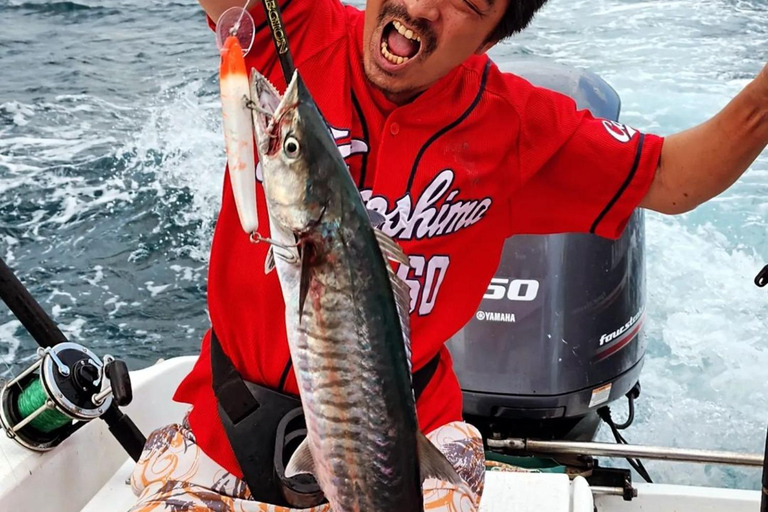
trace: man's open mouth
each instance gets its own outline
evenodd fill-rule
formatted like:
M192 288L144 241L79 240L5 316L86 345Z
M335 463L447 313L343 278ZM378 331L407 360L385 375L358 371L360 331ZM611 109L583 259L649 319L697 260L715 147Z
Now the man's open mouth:
M399 65L404 63L416 56L420 52L421 46L421 36L411 28L397 20L393 20L384 27L381 40L381 54L387 61L395 65Z

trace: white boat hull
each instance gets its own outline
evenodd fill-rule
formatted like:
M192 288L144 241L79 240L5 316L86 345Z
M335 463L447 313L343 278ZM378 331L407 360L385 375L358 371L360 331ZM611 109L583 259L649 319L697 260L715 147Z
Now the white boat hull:
M91 422L50 452L39 454L23 448L5 436L0 437L0 511L28 512L125 512L137 501L126 481L134 465L109 432L105 423L98 420ZM583 477L572 480L563 474L488 472L480 512L593 512L593 503L599 512L754 512L759 510L761 492L689 486L654 484L635 484L639 495L629 503L618 496L594 494ZM163 425L180 421L186 411L186 405L173 402L171 398L178 384L195 363L196 357L181 357L165 361L131 374L135 400L124 410L145 434Z
M105 421L95 420L82 428L56 448L46 453L36 453L24 448L5 436L0 436L0 511L28 512L80 512L128 460L127 455L108 430ZM145 434L164 424L180 421L188 407L172 401L172 396L179 383L196 361L196 357L182 357L162 362L146 369L131 373L134 399L131 404L123 410ZM129 486L124 485L125 489L119 496L130 496L130 501L115 496L101 512L124 511L135 501Z

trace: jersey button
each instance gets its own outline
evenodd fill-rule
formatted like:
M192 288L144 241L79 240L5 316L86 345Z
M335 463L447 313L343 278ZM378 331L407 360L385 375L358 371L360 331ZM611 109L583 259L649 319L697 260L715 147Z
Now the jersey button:
M399 124L395 122L394 122L390 124L390 131L393 136L397 135L399 132Z

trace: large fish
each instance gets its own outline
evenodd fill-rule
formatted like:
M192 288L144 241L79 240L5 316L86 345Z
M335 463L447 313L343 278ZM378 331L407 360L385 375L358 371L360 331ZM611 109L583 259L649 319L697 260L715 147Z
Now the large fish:
M467 488L448 461L418 429L411 379L408 316L409 287L395 275L387 259L409 264L400 247L373 226L363 202L329 130L298 73L294 74L282 99L271 84L254 70L251 77L251 96L255 104L254 125L272 236L272 249L267 271L276 266L285 301L288 339L309 434L288 464L287 473L309 472L315 475L334 512L410 512L423 510L422 480L431 476Z

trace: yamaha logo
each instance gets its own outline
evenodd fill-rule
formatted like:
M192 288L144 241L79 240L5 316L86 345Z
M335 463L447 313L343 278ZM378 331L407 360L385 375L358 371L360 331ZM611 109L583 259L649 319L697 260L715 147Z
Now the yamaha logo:
M500 322L515 323L516 321L515 313L491 312L481 311L477 311L475 317L479 321Z

